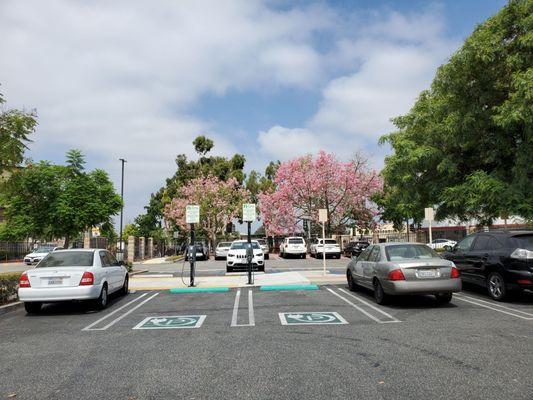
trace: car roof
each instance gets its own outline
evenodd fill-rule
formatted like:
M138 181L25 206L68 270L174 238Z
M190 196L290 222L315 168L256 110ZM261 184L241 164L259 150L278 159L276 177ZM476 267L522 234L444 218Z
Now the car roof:
M247 240L235 240L231 243L242 242L247 242ZM253 239L252 238L251 242L257 242L257 240Z
M533 230L518 230L514 231L506 230L501 230L497 231L477 232L473 235L479 235L484 234L502 236L506 236L511 237L523 235L533 235Z
M105 251L109 251L106 249L98 248L94 249L94 248L89 249L81 248L73 248L69 249L63 249L55 251L56 252L58 253L63 252L71 252L75 251L80 252L88 252Z

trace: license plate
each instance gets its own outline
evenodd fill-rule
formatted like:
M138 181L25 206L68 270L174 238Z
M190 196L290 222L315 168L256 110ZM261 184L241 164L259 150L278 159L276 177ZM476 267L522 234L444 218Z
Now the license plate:
M49 278L48 281L48 285L61 285L63 283L63 279L61 278Z
M422 278L433 278L438 277L438 273L437 270L432 269L430 270L418 270L417 273L417 277Z

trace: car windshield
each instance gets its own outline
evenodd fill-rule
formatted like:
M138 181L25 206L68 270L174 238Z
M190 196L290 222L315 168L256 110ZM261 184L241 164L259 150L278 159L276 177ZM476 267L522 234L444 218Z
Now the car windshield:
M386 246L385 250L388 261L396 261L408 259L422 259L439 258L440 256L434 251L427 246L423 245L418 245L406 244L403 245Z
M331 239L327 239L323 242L326 244L337 244L336 240Z
M52 251L54 247L47 246L43 246L38 248L33 252L35 253L48 253Z
M304 242L302 238L291 238L290 240L289 238L289 243L292 244L303 244Z
M231 243L229 242L220 242L218 245L218 247L230 247L231 245Z
M60 267L64 266L73 267L87 267L93 265L93 259L94 253L86 251L67 251L63 252L52 252L41 261L37 266L37 268L41 268Z
M531 235L524 235L514 236L513 239L514 244L519 248L530 250L533 250L533 234L529 234Z
M246 248L247 242L233 242L231 246L231 250L235 250L244 249ZM260 249L258 242L254 241L255 242L251 242L253 250L254 249Z

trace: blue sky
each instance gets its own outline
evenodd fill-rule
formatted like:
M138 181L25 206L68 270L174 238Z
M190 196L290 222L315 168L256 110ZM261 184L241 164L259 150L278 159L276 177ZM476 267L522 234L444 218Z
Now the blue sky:
M273 0L179 1L163 0L153 3L134 1L92 2L57 0L49 2L5 0L0 3L0 89L11 107L36 108L40 122L28 155L36 160L46 159L61 163L66 150L79 147L86 155L89 168L105 168L119 188L120 157L126 158L126 223L133 219L147 202L150 193L158 189L173 172L175 155L182 153L195 157L191 142L199 133L214 138L216 155L245 154L248 168L262 170L271 159L283 160L323 148L346 160L359 150L367 153L374 168L380 168L389 149L377 146L378 137L392 129L389 118L407 112L421 90L428 87L437 67L445 62L477 25L498 11L507 2L494 0L444 1L288 1Z

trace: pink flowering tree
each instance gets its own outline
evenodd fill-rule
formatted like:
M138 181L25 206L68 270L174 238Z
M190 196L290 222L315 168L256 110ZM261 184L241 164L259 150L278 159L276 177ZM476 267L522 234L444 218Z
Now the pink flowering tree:
M269 235L282 235L301 231L302 221L306 219L318 223L318 210L322 208L328 210L328 222L326 226L327 233L342 232L346 226L356 226L362 228L371 227L378 211L370 200L371 196L382 189L382 182L377 172L369 169L366 161L360 157L348 162L339 161L334 155L320 150L316 158L309 155L297 158L283 163L279 166L275 179L276 189L269 193L260 193L259 198L259 206L265 228Z
M217 234L223 234L225 228L228 223L240 216L242 208L242 204L248 200L248 194L235 178L230 178L226 182L212 176L196 178L192 180L178 190L176 197L172 199L170 203L166 205L164 214L166 219L175 222L177 226L185 230L188 229L185 218L185 211L188 204L200 205L200 227L207 233L212 247L215 245Z

